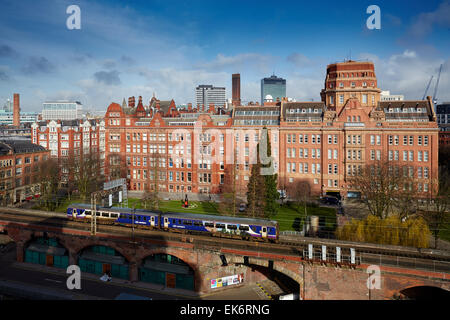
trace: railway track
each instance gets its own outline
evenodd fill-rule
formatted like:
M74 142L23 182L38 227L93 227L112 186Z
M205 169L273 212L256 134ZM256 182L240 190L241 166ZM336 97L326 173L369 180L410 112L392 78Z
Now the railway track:
M215 237L202 235L175 233L165 231L140 229L136 227L132 233L131 228L111 225L97 224L97 231L123 235L131 238L132 236L144 239L157 239L163 241L189 241L197 248L208 248L220 251L223 247L246 251L256 251L266 253L295 256L304 258L308 257L305 253L310 243L314 245L315 256L319 257L322 244L327 246L327 254L334 255L336 247L340 247L343 256L349 256L351 247L356 250L359 263L370 264L378 264L401 267L429 270L440 272L450 273L450 252L430 249L422 249L392 246L385 246L374 244L364 244L346 241L328 240L295 236L280 236L280 241L276 244ZM33 223L78 229L78 230L90 231L90 223L67 220L65 213L50 212L26 209L0 207L0 216L12 221Z

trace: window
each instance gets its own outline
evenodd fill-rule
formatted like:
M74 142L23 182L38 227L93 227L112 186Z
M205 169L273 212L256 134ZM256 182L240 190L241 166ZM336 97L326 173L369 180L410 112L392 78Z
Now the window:
M370 135L370 144L373 145L375 144L375 136L374 135Z
M424 151L424 162L428 162L428 151Z
M413 145L414 137L413 136L409 136L409 145Z

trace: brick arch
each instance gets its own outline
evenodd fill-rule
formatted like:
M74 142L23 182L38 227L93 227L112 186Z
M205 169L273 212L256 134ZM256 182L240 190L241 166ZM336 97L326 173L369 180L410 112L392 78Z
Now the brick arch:
M294 271L287 268L289 265L283 262L278 261L274 261L273 270L274 270L290 278L294 281L298 283L300 287L303 287L304 283L303 279L299 274ZM268 260L255 259L249 258L249 264L252 265L256 265L261 267L268 268ZM236 264L242 264L243 262L243 257L240 257L234 256L231 260L230 262Z
M126 259L129 264L131 264L134 260L132 257L127 254L124 254L124 249L118 246L111 242L97 241L93 240L86 244L82 244L74 250L74 255L75 253L78 257L81 252L87 248L98 245L114 248L113 249L120 254Z
M68 245L64 238L57 234L50 232L46 232L48 238L53 238L57 239L58 243L64 247L67 250L67 254L69 254L70 250ZM32 233L28 239L23 242L24 250L30 243L30 242L36 239L40 238L44 238L43 233L43 231L41 235L41 233Z
M431 299L434 295L450 297L450 291L442 286L425 283L423 284L413 285L402 289L398 291L398 293L393 297L402 295L413 299L417 298L422 299L426 296L426 299Z
M198 292L202 290L203 286L203 280L201 274L200 266L194 260L189 258L192 254L192 252L184 250L174 249L165 247L167 248L157 248L146 250L141 254L136 257L137 269L141 266L144 260L148 257L152 255L164 253L164 254L168 254L176 257L186 263L193 272L194 282L194 291ZM184 251L188 258L181 257L179 256L183 256Z
M159 254L168 254L176 257L181 260L189 266L194 272L194 274L196 274L198 270L198 266L196 262L192 261L191 259L187 259L180 257L183 253L179 251L183 251L185 250L180 250L169 248L155 248L153 249L147 250L142 254L136 257L136 262L138 266L142 266L141 265L146 258L152 255ZM188 253L191 254L193 253Z

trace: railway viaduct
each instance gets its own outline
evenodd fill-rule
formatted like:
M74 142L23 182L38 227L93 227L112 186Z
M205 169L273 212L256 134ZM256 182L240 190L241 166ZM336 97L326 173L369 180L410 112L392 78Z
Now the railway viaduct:
M437 270L421 270L414 268L380 265L379 286L374 281L370 290L368 284L371 273L368 272L369 264L363 263L338 263L317 259L309 260L297 247L248 242L237 240L177 234L160 231L135 230L131 233L130 228L110 226L99 226L96 235L91 235L88 224L78 223L82 226L57 225L46 220L21 221L0 214L0 231L8 235L16 244L18 262L23 262L25 249L31 240L41 237L57 238L60 244L67 249L70 264L77 264L80 252L85 248L96 245L106 246L114 249L124 257L129 265L129 281L139 281L138 269L146 257L160 253L170 254L182 260L191 267L194 273L194 286L199 295L209 293L214 290L225 290L227 287L211 289L211 280L243 273L245 283L257 282L269 277L291 284L290 288L299 293L301 299L396 299L406 291L424 288L438 288L440 292L450 291L450 269Z

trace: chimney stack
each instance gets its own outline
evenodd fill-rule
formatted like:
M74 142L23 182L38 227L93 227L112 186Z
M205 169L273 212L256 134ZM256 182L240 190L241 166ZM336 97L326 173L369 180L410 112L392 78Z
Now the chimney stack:
M13 125L17 127L21 126L20 125L20 107L19 94L17 93L14 94L13 111Z
M128 107L130 108L134 108L135 106L135 97L133 96L131 97L129 97L128 102Z
M238 106L241 104L240 89L240 74L238 73L236 74L232 74L232 103L234 106Z

